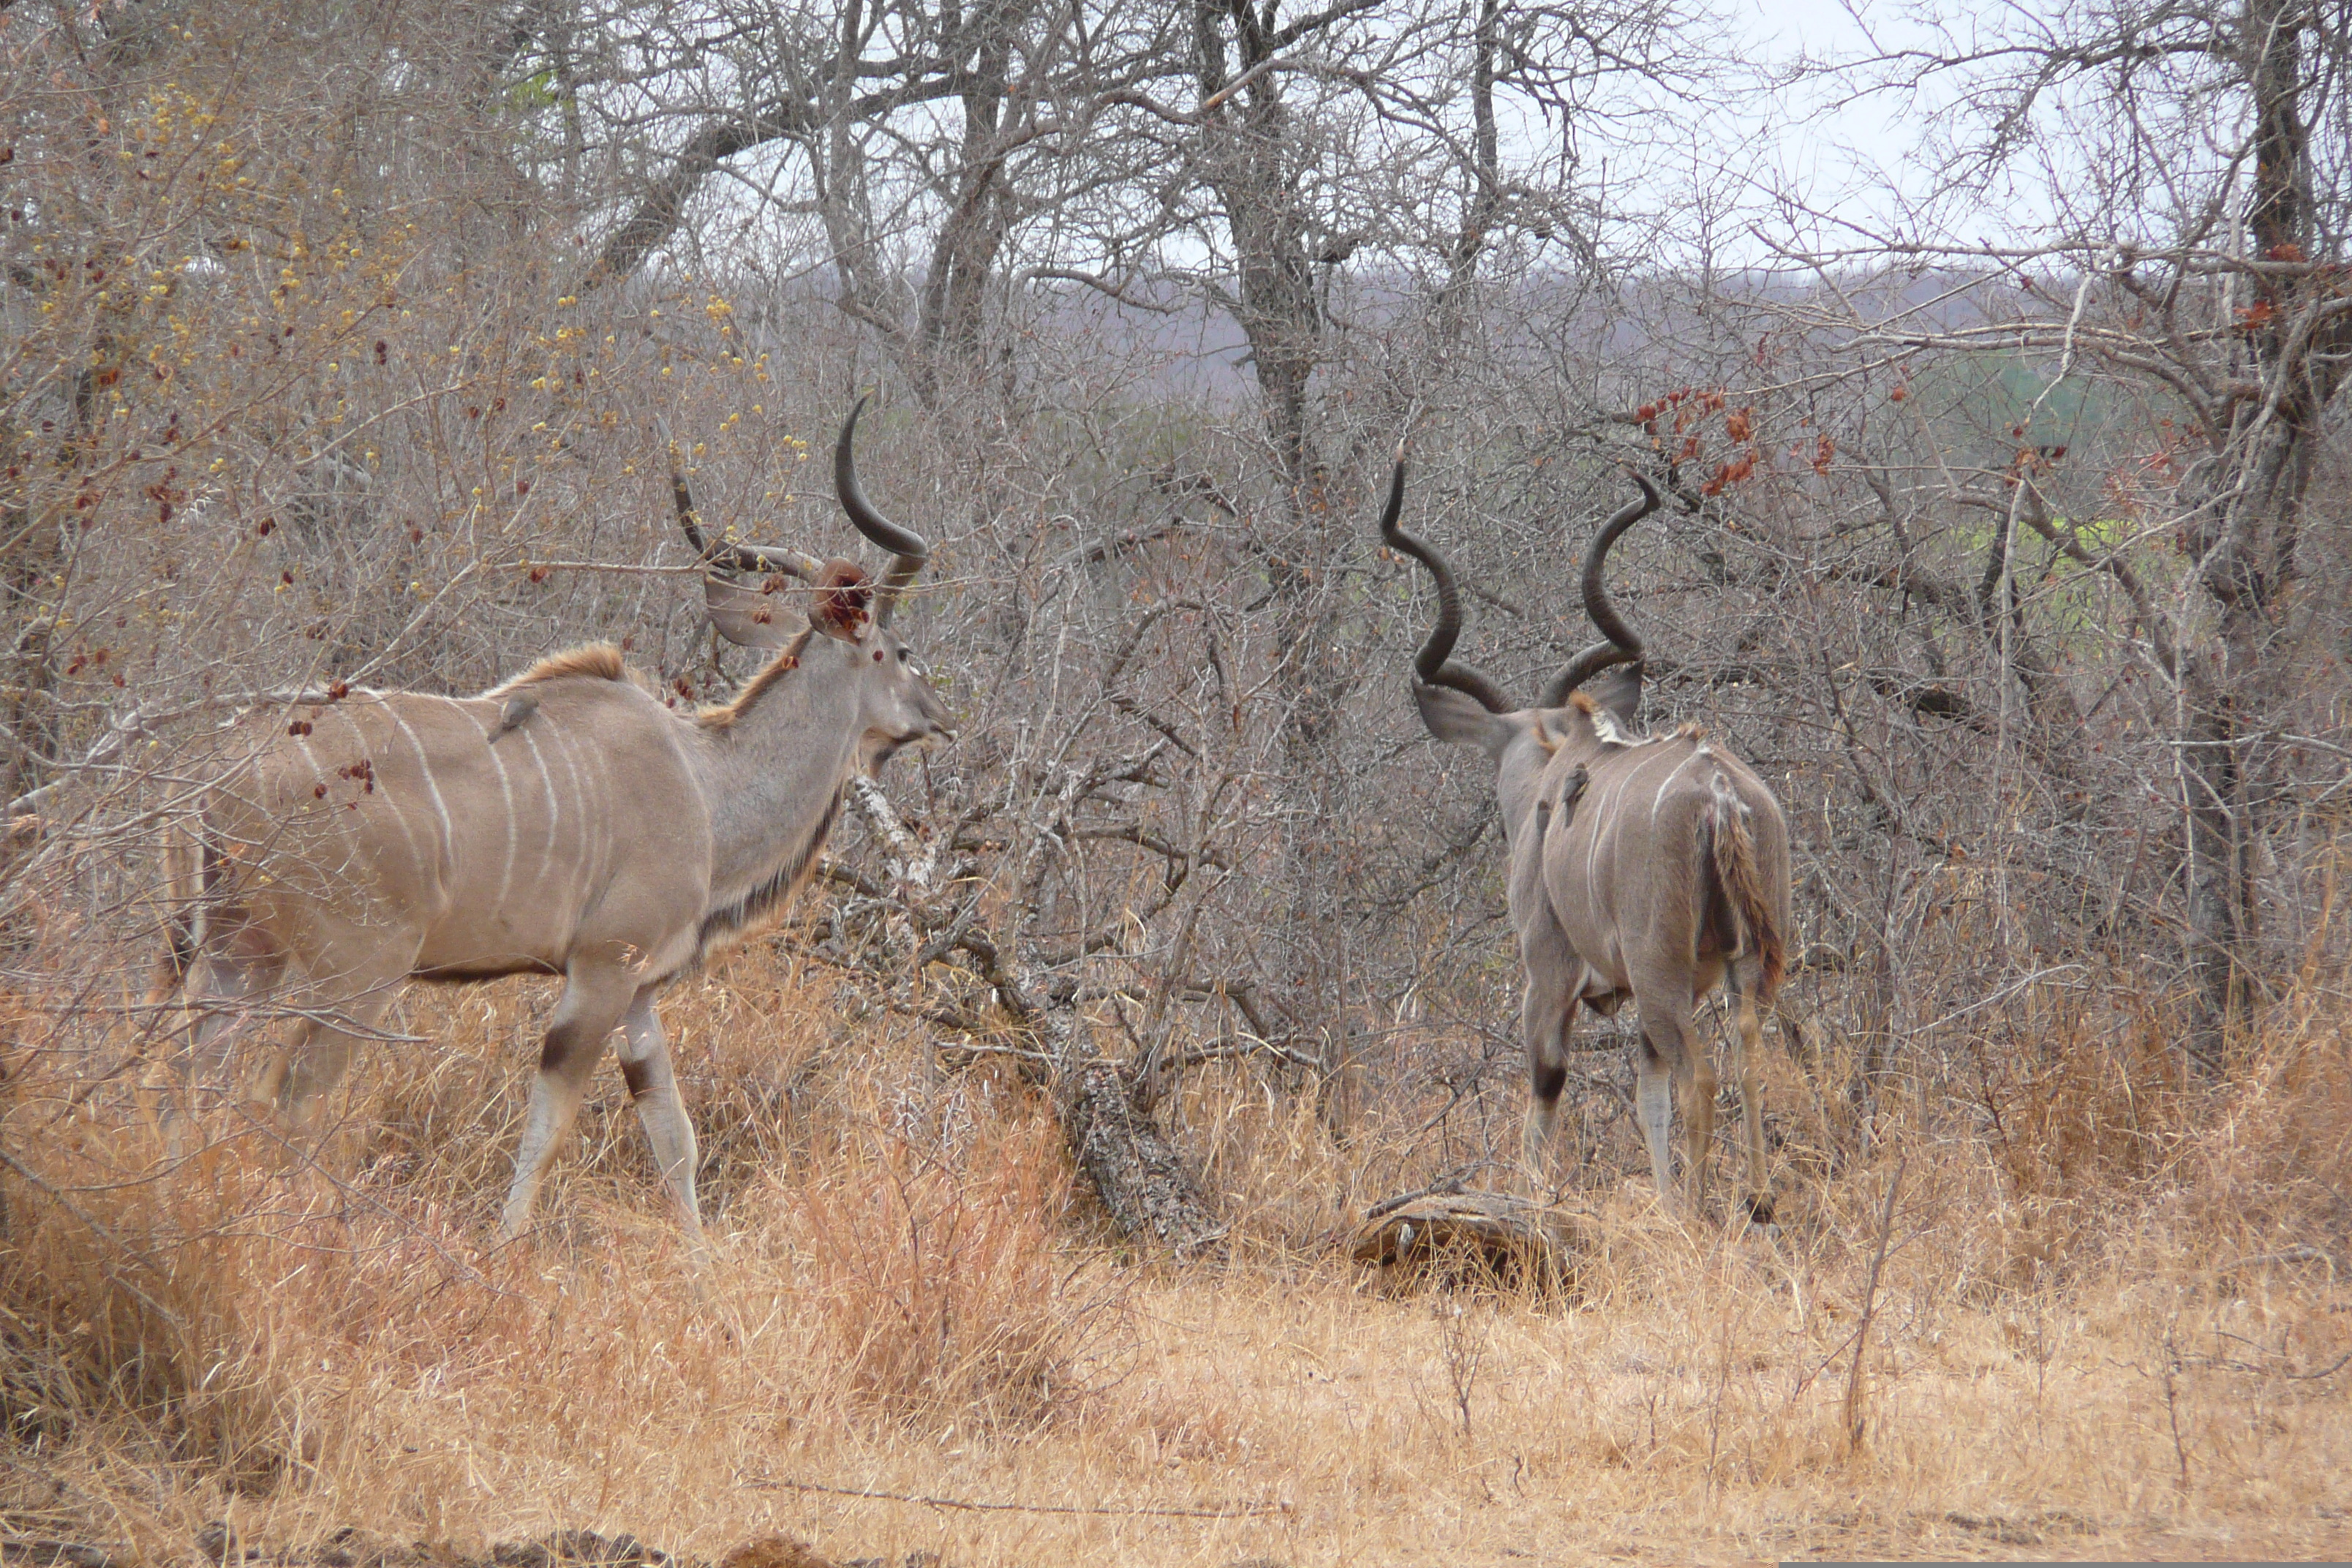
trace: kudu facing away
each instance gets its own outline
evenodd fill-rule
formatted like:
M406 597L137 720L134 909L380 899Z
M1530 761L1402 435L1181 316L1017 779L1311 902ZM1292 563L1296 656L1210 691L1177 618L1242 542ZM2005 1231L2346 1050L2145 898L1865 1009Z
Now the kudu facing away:
M299 1037L255 1087L301 1131L402 982L559 973L565 983L546 1035L501 1227L511 1237L527 1225L544 1168L575 1117L586 1081L617 1026L622 1068L658 1166L698 1254L697 1151L654 1004L658 987L780 911L814 867L853 770L874 768L900 748L950 736L950 717L909 650L887 628L896 599L928 558L926 541L878 515L857 484L851 447L862 400L843 426L835 458L838 499L854 525L895 557L877 592L854 563L706 539L681 477L673 483L681 527L706 564L706 608L720 636L776 655L726 706L676 712L629 678L616 648L598 645L555 655L477 699L363 690L239 721L196 833L176 851L175 886L194 895L183 928L194 1057L217 1066L238 1017L265 1004L298 1016ZM780 577L747 584L737 572L799 576L816 590L803 626L788 626Z
M1539 1171L1556 1129L1570 1030L1580 1002L1612 1015L1629 994L1639 1007L1638 1109L1661 1198L1673 1193L1668 1141L1674 1082L1683 1087L1690 1207L1703 1197L1717 1079L1694 1021L1695 1004L1722 980L1731 988L1737 1028L1733 1062L1742 1099L1748 1213L1761 1222L1771 1215L1754 1058L1759 1047L1759 1009L1770 1007L1781 981L1790 921L1788 828L1775 796L1749 769L1687 725L1667 736L1637 735L1643 646L1611 604L1601 580L1607 551L1622 533L1660 504L1655 488L1636 475L1643 496L1610 517L1588 549L1581 575L1584 608L1605 639L1583 650L1551 681L1535 708L1514 708L1486 676L1450 658L1462 622L1454 574L1433 549L1399 526L1406 469L1400 453L1380 530L1384 542L1423 564L1436 581L1439 621L1416 658L1413 691L1423 722L1438 740L1480 745L1497 764L1497 794L1510 854L1508 903L1527 976L1521 1019L1533 1093L1524 1147L1531 1176Z

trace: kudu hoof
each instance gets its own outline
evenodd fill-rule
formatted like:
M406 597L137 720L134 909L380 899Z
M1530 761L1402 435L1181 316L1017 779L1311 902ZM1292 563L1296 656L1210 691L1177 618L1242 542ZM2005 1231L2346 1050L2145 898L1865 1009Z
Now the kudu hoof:
M1743 1198L1742 1205L1749 1222L1759 1226L1774 1225L1776 1212L1772 1197L1768 1194L1751 1194Z

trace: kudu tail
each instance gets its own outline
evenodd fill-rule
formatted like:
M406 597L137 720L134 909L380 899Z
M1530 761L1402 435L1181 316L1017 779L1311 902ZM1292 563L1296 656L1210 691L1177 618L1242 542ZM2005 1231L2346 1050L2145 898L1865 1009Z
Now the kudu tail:
M1769 898L1749 822L1749 811L1727 780L1719 773L1715 781L1710 822L1714 869L1722 894L1739 929L1738 952L1755 957L1760 968L1756 997L1759 1005L1769 1007L1784 977L1786 965L1785 940L1772 900Z

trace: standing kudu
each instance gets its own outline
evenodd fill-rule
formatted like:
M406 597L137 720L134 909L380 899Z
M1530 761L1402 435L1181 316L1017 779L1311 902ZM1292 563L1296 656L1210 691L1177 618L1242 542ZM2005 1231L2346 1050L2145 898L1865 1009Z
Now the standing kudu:
M1481 746L1497 765L1497 794L1509 848L1509 908L1527 977L1521 1022L1533 1088L1524 1152L1534 1180L1556 1131L1570 1030L1580 1002L1610 1015L1631 994L1641 1019L1637 1103L1660 1197L1673 1193L1668 1140L1674 1083L1682 1085L1691 1209L1702 1199L1717 1083L1706 1047L1694 1025L1695 1005L1721 980L1730 990L1738 1029L1733 1058L1742 1101L1748 1213L1761 1223L1771 1215L1754 1058L1759 1049L1759 1008L1770 1008L1782 978L1789 919L1789 831L1775 796L1746 765L1706 742L1694 724L1659 737L1637 734L1643 646L1610 602L1601 579L1606 552L1621 534L1660 504L1656 489L1637 474L1643 498L1611 516L1587 551L1581 576L1584 608L1605 639L1583 650L1551 681L1535 708L1514 708L1486 676L1450 658L1462 622L1454 577L1436 551L1399 526L1406 469L1400 451L1381 528L1381 538L1429 570L1438 589L1439 620L1416 658L1413 693L1425 725L1438 740Z
M193 1036L185 1053L217 1067L240 1018L265 1005L297 1017L299 1037L256 1088L301 1131L404 980L478 981L519 973L562 975L565 984L546 1033L501 1228L509 1238L527 1226L544 1169L575 1118L586 1081L617 1027L622 1069L667 1186L698 1255L703 1247L695 1189L697 1150L654 1004L659 987L777 915L814 868L852 773L875 768L898 749L950 736L950 717L910 651L887 629L896 600L928 559L927 542L877 513L859 488L851 451L862 400L843 426L835 458L837 495L852 523L894 558L877 590L853 563L706 539L682 477L673 482L680 526L704 563L707 613L722 637L775 655L728 705L678 712L634 681L609 645L561 652L477 699L360 690L239 720L194 835L173 852ZM788 626L782 576L801 577L815 591L803 626Z

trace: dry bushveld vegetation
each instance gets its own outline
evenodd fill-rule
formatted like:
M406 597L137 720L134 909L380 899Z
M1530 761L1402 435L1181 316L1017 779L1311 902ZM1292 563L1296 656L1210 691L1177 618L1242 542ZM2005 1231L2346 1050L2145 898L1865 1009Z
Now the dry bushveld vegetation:
M1801 1074L1777 1060L1770 1079L1790 1180L1778 1235L1667 1220L1637 1177L1588 1194L1590 1250L1573 1296L1406 1290L1353 1272L1329 1243L1362 1204L1425 1166L1424 1105L1384 1103L1340 1146L1305 1101L1233 1077L1199 1079L1169 1113L1235 1230L1228 1264L1173 1267L1128 1254L1087 1211L1045 1106L994 1063L949 1067L902 1028L840 1021L825 977L761 951L686 989L670 1014L702 1128L719 1260L704 1281L687 1274L617 1087L592 1110L542 1234L499 1253L482 1245L520 1109L530 988L415 996L404 1020L438 1047L388 1047L352 1089L320 1170L290 1165L265 1132L228 1129L163 1181L149 1131L76 1106L73 1087L11 1062L6 1298L7 1518L17 1535L88 1540L170 1561L215 1520L269 1552L314 1550L342 1529L463 1545L589 1526L703 1557L779 1530L838 1558L935 1552L950 1563L1719 1560L1839 1554L2305 1556L2343 1552L2352 1288L2310 1236L2342 1236L2352 1100L2341 1012L2283 1005L2229 1096L2182 1090L2131 1027L2075 1037L2051 1073L2000 1098L2005 1137L1944 1133L1908 1106L1886 1113L1873 1152L1824 1175ZM991 1512L842 1495L864 1490L989 1504Z
M2340 889L2352 832L2352 58L2341 7L2284 0L1926 0L1903 58L1770 55L1702 4L622 0L0 0L0 1550L18 1563L434 1562L589 1530L702 1562L776 1535L841 1563L1280 1564L1906 1556L2352 1556L2352 947ZM713 528L824 556L858 549L824 480L832 433L869 389L857 457L876 500L937 547L898 617L953 710L960 739L858 790L786 922L666 995L717 1258L692 1273L617 1078L605 1075L525 1239L491 1240L552 987L412 988L342 1088L316 1147L219 1105L173 1157L152 1113L184 1017L152 984L169 931L157 844L217 777L204 740L233 710L289 722L341 685L476 692L559 647L610 638L667 702L724 701L758 665L712 637L667 479L682 469ZM1794 1018L1764 1069L1777 1229L1735 1224L1720 1196L1688 1218L1659 1211L1632 1122L1624 1023L1581 1022L1555 1197L1579 1241L1569 1288L1382 1278L1348 1261L1368 1206L1434 1184L1511 1184L1526 1090L1493 768L1423 730L1406 677L1433 618L1427 579L1369 531L1399 437L1412 442L1406 521L1464 579L1466 658L1531 693L1592 637L1572 591L1589 528L1646 474L1668 497L1609 557L1610 589L1648 642L1646 723L1697 723L1770 784L1790 824ZM1887 170L1832 157L1843 102L1895 107ZM266 1004L237 1068L293 1026ZM806 1568L773 1539L732 1568Z

